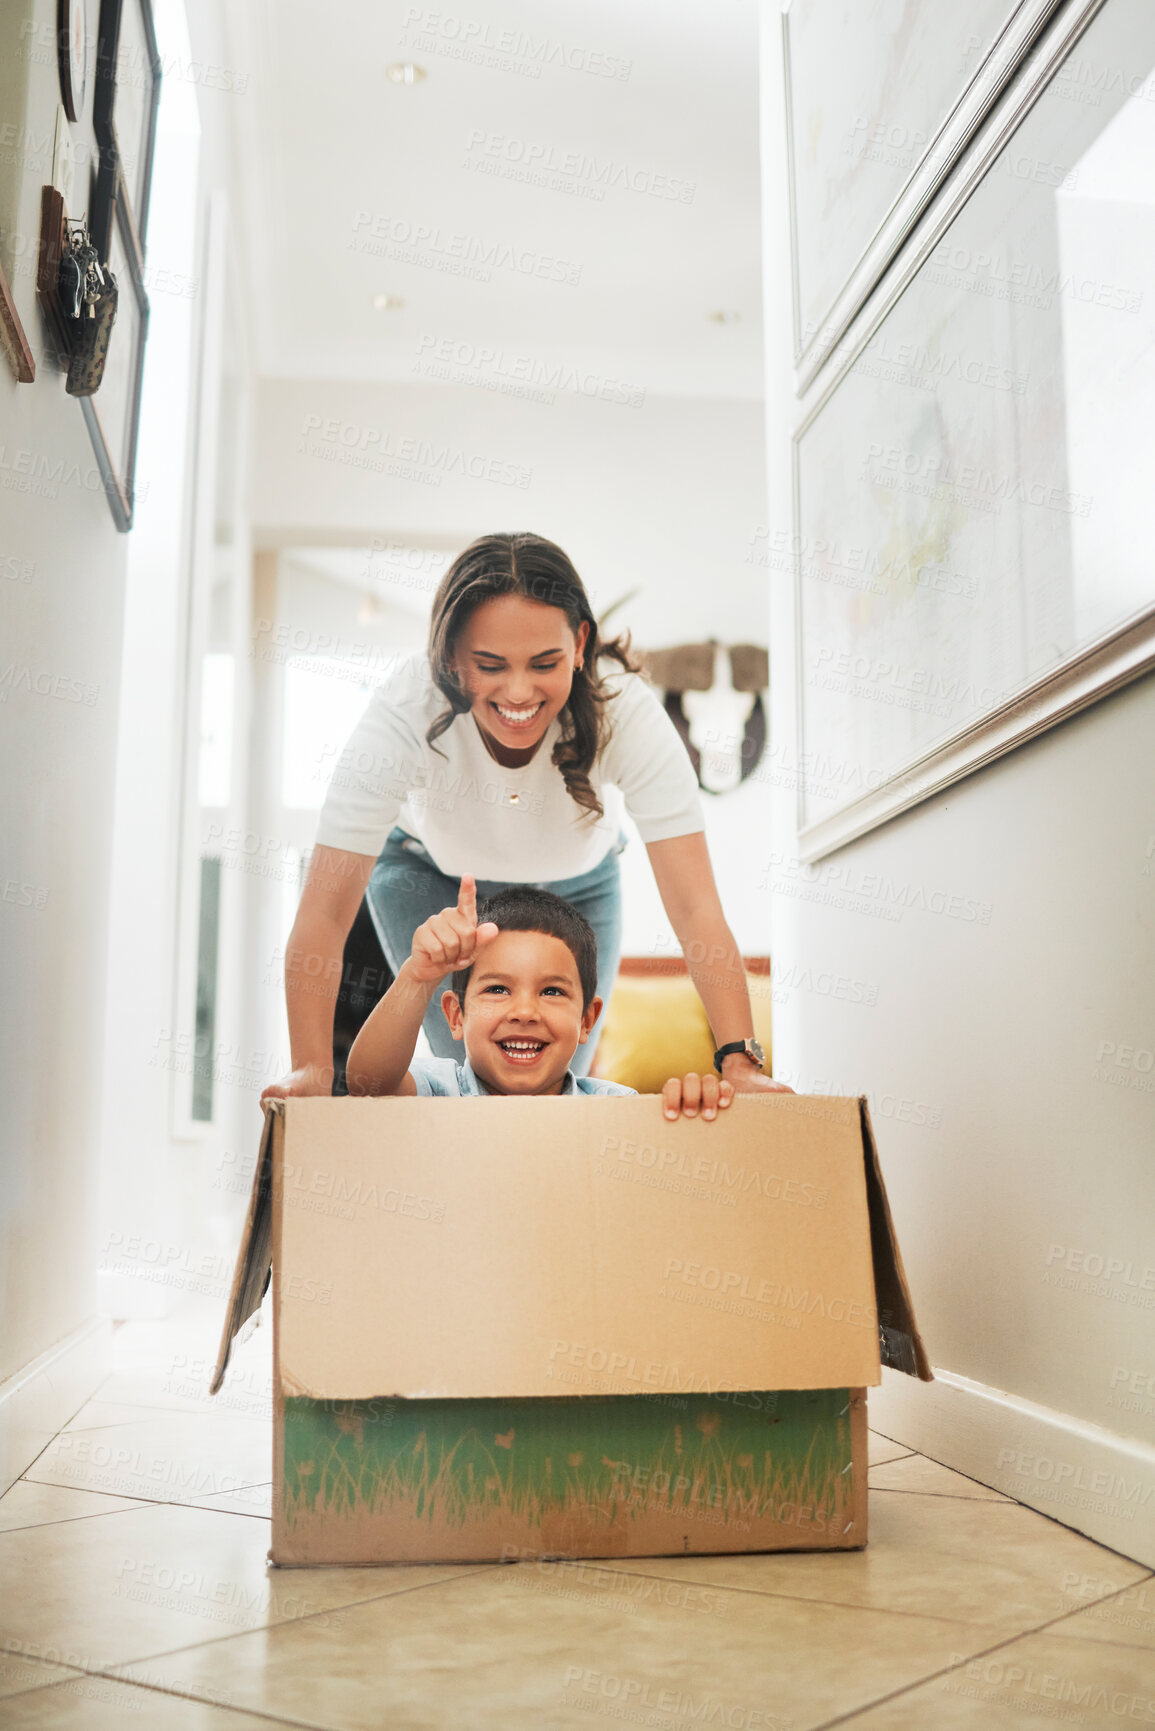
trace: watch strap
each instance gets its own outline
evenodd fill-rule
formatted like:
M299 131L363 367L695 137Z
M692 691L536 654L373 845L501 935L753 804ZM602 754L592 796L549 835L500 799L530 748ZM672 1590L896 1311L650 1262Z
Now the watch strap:
M756 1068L761 1069L762 1065L754 1053L749 1050L750 1042L746 1040L740 1040L727 1043L714 1052L714 1065L717 1072L721 1075L723 1059L730 1054L744 1053Z

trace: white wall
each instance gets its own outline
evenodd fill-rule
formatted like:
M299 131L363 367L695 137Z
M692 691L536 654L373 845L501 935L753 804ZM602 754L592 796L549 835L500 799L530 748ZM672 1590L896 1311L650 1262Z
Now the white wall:
M196 222L200 129L191 90L167 89L159 118L148 256L161 281L179 282L185 293L153 295L140 431L141 469L148 482L129 541L113 831L102 1141L103 1157L98 1252L99 1294L102 1309L116 1317L165 1312L172 1295L156 1280L166 1272L163 1256L144 1256L134 1247L171 1244L174 1226L167 1148L171 1087L162 1030L172 1020L185 696L183 672L187 612L188 454L190 411L203 310L203 231Z
M911 1445L1141 1560L1155 1562L1155 1167L1151 1159L1155 1121L1155 969L1151 968L1155 884L1155 681L1145 679L810 868L798 866L793 777L772 786L774 851L749 865L771 888L775 974L799 982L776 1007L776 1068L800 1090L868 1094L917 1312L940 1381L924 1386L892 1373L871 1397L873 1423ZM766 8L764 43L764 116L767 414L771 528L789 535L792 390L779 15ZM785 573L770 586L774 762L796 762L794 624L790 581ZM817 981L848 981L841 999Z
M186 701L213 570L220 503L212 441L198 455L201 486L192 489L192 448L221 371L220 355L196 376L208 340L204 272L210 195L229 180L229 117L222 94L207 95L197 69L221 61L215 5L196 9L198 59L187 38L182 0L156 0L156 29L165 65L146 274L151 303L133 534L116 533L79 406L46 356L32 273L42 184L50 178L58 91L55 5L37 0L0 28L0 107L20 138L0 163L0 253L40 367L34 384L18 386L0 365L0 602L4 615L0 692L7 723L0 752L6 791L2 918L7 942L0 1083L7 1163L0 1205L0 1486L22 1471L103 1377L110 1318L162 1313L191 1292L226 1293L241 1195L218 1197L216 1213L204 1205L220 1143L175 1138L174 1075L165 1065L164 1031L181 1015L181 911L201 838L183 818L190 754L195 765L196 706ZM235 589L243 657L248 642L250 562L243 516L234 510ZM239 1009L236 898L226 914L223 1025L235 1027ZM87 115L71 132L80 160L70 214L82 214L93 147L90 76ZM247 745L243 679L236 728Z
M0 360L0 639L0 699L4 722L0 758L5 790L1 910L5 958L0 1084L5 1173L0 1193L0 1379L15 1377L41 1355L84 1333L95 1321L94 1203L97 1184L104 975L126 544L113 525L79 403L65 396L63 377L42 353L44 338L30 268L30 238L38 234L42 183L50 178L52 129L58 100L54 0L35 0L23 9L9 9L0 27L5 119L13 118L21 140L0 171L0 250L22 322L39 362L35 382L17 385L5 360ZM40 1446L0 1389L0 1489L26 1465ZM43 1408L49 1431L71 1414ZM62 1371L57 1392L66 1404L76 1397ZM88 120L74 129L78 143L92 148ZM17 92L27 76L26 107Z
M763 577L751 556L765 512L760 406L740 399L647 398L642 408L560 395L550 406L459 387L357 385L342 381L264 381L259 389L253 498L254 534L272 545L342 541L367 548L374 536L458 550L477 535L496 529L532 529L559 542L573 558L599 612L637 588L640 592L614 615L610 629L630 628L636 643L648 647L703 640L766 642L768 621ZM726 911L741 949L765 954L768 938L765 900L737 867L743 837L769 842L764 794L752 786L706 802L708 833ZM668 953L673 941L641 845L635 841L624 857L626 953ZM490 466L491 479L476 478L462 469Z
M569 551L599 610L641 584L643 593L626 614L639 640L658 645L713 634L726 642L754 634L764 642L764 599L756 574L744 559L761 518L764 487L759 407L754 401L650 398L641 409L560 395L551 407L453 386L363 385L345 382L264 381L259 392L252 517L258 534L275 531L283 544L294 528L342 530L349 537L387 531L400 537L433 533L458 546L486 531L527 528L548 536ZM478 478L461 472L466 463L497 478Z
M141 468L152 480L130 540L115 802L112 919L104 1025L107 1030L98 1242L99 1303L114 1318L164 1317L194 1296L224 1306L246 1187L229 1183L260 1124L255 1094L245 1067L251 1053L246 1018L245 886L226 872L221 907L216 1036L213 1122L193 1123L189 1111L194 1050L199 864L210 816L197 803L201 668L206 649L230 650L236 663L231 821L245 810L246 788L251 560L233 453L243 465L246 373L243 307L228 200L230 115L185 69L222 60L212 41L213 9L196 10L194 53L178 4L165 0L156 17L166 75L162 98L149 237L149 262L155 283L141 427Z

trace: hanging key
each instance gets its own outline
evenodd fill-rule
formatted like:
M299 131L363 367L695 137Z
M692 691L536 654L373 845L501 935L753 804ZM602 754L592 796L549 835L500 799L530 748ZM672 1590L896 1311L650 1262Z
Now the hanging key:
M69 252L62 256L60 267L60 292L68 316L73 319L79 318L84 294L85 277L75 256Z
M96 305L105 289L105 278L93 248L92 256L85 274L84 298L87 306L87 316L90 320L96 316Z

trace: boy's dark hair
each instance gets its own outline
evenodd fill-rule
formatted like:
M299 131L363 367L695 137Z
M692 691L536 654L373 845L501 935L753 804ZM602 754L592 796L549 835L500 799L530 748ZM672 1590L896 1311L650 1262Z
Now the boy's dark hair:
M556 937L566 944L575 958L582 991L584 1011L597 993L597 946L595 934L588 920L575 907L554 893L537 887L520 885L501 890L478 908L478 925L491 920L502 930L538 932ZM466 988L473 964L468 968L457 970L452 977L452 989L463 1006Z

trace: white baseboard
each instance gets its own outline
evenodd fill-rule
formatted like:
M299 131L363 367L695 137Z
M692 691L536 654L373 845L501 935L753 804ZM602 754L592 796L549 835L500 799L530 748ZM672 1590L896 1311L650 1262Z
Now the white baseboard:
M8 1489L93 1393L108 1374L112 1323L108 1317L95 1317L0 1385L0 1495Z
M934 1383L926 1384L889 1370L883 1372L883 1385L869 1392L869 1422L874 1429L1037 1510L1140 1563L1155 1568L1155 1448L937 1367Z

